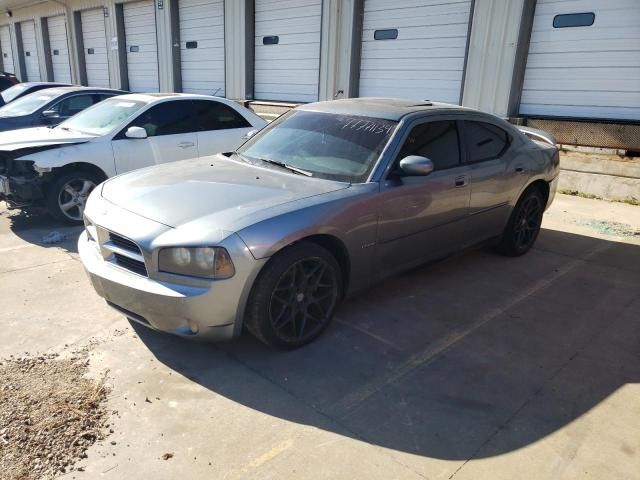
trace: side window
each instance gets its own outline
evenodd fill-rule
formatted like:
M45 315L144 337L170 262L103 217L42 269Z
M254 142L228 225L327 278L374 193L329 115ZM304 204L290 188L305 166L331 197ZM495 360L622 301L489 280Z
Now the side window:
M470 162L476 162L493 159L502 155L509 145L509 134L497 126L488 123L471 121L464 121L463 123L465 130L465 139L468 152L468 158Z
M250 123L241 115L232 108L224 104L214 101L198 100L193 102L197 107L197 114L198 122L201 131L205 131L240 128L247 128L251 127Z
M436 170L440 170L453 167L459 165L460 160L459 137L455 121L437 121L415 126L407 138L399 156L399 160L410 155L418 155L426 157L432 160Z
M141 127L146 130L148 137L180 134L196 132L198 129L198 122L195 109L194 102L181 100L175 101L168 101L152 107L138 116L134 121L129 124L127 128L134 126Z
M48 110L54 110L62 117L70 117L93 105L93 95L89 94L85 95L77 95L64 99Z

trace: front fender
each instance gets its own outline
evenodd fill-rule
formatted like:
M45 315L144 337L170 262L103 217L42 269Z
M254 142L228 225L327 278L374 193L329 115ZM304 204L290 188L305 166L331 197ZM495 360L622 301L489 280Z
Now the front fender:
M109 177L115 175L115 165L112 150L109 144L104 142L89 142L86 143L70 145L63 145L35 153L27 154L16 159L19 160L29 160L34 162L34 166L44 170L51 169L60 168L73 163L82 163L94 165L99 168Z

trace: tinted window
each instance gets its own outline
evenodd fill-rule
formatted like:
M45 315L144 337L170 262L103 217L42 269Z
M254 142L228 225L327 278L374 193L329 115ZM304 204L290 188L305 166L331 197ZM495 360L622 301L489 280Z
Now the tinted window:
M589 26L593 25L595 18L595 14L591 12L587 13L583 13L567 14L556 15L553 20L553 27L556 28L579 27L584 26Z
M455 121L441 121L426 123L415 127L407 138L399 156L399 160L410 155L417 155L426 157L432 160L436 170L440 170L456 166L460 163L459 137Z
M208 131L215 130L252 127L248 121L232 108L219 102L202 100L198 100L193 102L197 111L198 123L201 131Z
M194 132L198 130L198 125L194 103L190 101L168 101L155 106L144 112L127 127L136 126L141 127L145 129L149 137L181 134Z
M84 95L78 95L66 98L49 109L57 112L61 117L70 117L93 105L94 101L93 95L89 94Z
M468 153L468 161L475 162L492 159L500 156L507 149L509 142L509 136L505 131L498 127L488 123L466 121L462 123L465 125L465 137Z
M7 89L15 84L11 81L9 79L0 77L0 91Z

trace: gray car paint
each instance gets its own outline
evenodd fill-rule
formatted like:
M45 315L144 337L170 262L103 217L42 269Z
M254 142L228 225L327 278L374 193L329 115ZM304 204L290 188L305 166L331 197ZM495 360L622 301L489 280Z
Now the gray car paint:
M236 254L248 271L236 271L243 281L223 296L216 294L213 287L225 281L209 283L212 289L196 295L200 303L205 296L206 310L187 308L191 299L183 298L181 302L191 321L201 322L201 338L228 339L228 333L211 333L214 326L233 324L234 336L238 333L243 320L245 301L255 279L265 262L278 251L299 240L320 235L330 240L347 255L341 266L345 270L349 293L362 289L387 276L500 234L517 200L528 185L540 179L550 184L549 205L553 199L558 171L556 148L547 144L533 142L516 128L495 117L459 107L445 105L425 106L398 100L356 99L307 105L297 108L321 112L380 117L400 122L366 183L350 185L300 176L285 171L248 165L220 156L147 169L110 180L92 194L86 209L87 216L98 225L126 236L141 245L149 271L149 282L158 281L165 285L206 285L206 281L157 273L157 250L165 246L219 245L228 248L234 260ZM388 174L407 133L418 123L451 118L483 120L501 126L512 135L511 147L497 165L483 166L466 165L420 177L396 178ZM100 282L99 293L129 311L150 310L132 285L123 284L100 280L112 266L84 258L93 255L85 235L80 240L80 253L94 283ZM173 317L166 319L155 310L147 324L157 329L187 336L184 325L177 327ZM112 214L114 209L127 212L125 221ZM221 305L234 304L233 316ZM465 185L456 186L457 178L466 177ZM248 262L245 252L249 252L256 263ZM146 220L134 225L136 218Z

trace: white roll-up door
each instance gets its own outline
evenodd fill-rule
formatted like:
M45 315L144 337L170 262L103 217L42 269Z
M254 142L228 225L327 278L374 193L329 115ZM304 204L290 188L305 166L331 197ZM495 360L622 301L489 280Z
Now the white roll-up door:
M25 63L26 75L26 81L41 81L39 62L38 57L35 24L33 21L20 22L23 51Z
M15 69L13 61L13 52L11 42L11 35L10 28L7 24L7 26L0 26L0 45L3 71L9 73L15 73Z
M254 86L256 99L301 102L312 102L318 100L322 0L255 0L255 57Z
M537 0L520 106L520 115L636 120L640 120L640 2L636 0Z
M84 47L84 56L86 68L87 82L88 86L101 87L110 87L108 58L104 11L102 8L81 11L82 36Z
M180 51L182 87L182 92L225 96L225 63L224 40L224 0L179 0L179 7Z
M462 83L471 10L471 0L399 0L391 2L384 0L365 0L364 6L359 93L360 97L371 96L398 97L410 99L442 101L456 104L460 103Z
M53 81L64 83L71 83L71 78L70 59L68 45L66 21L64 15L49 17L47 20L51 60L53 76Z
M149 0L139 2L125 3L123 7L124 11L124 21L126 44L129 90L133 92L159 92L158 52L157 48L156 25L154 2Z

